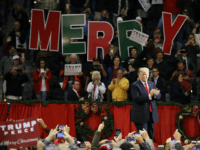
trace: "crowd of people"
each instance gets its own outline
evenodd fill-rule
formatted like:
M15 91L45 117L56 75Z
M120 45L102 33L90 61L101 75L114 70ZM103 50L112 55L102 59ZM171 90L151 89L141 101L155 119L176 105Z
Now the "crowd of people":
M70 149L74 150L78 148L83 148L87 150L110 150L115 149L128 150L132 149L139 150L155 150L154 142L152 138L150 138L146 130L145 129L138 131L139 132L134 131L125 136L127 138L123 139L122 137L122 133L119 133L118 136L116 135L112 138L115 140L112 140L104 139L100 141L102 132L104 131L104 122L101 123L97 129L93 137L92 142L90 141L85 141L84 139L78 138L79 139L73 138L69 133L70 129L71 128L66 125L63 130L60 130L58 124L55 129L50 130L47 125L46 125L42 119L37 119L38 123L44 128L48 136L44 139L40 138L37 143L37 149L40 150L46 149L49 147L57 147L57 149L61 150L66 149ZM195 143L189 143L183 146L181 142L181 135L178 129L174 132L173 137L169 137L163 144L158 146L158 150L175 150L173 149L180 150L191 150L195 148L198 149L200 146L200 140ZM58 140L57 136L55 136L59 133L63 133L63 140Z
M197 68L197 56L200 52L200 36L199 17L196 12L199 10L198 0L170 0L170 3L166 0L158 0L146 1L151 4L151 8L145 12L138 1L127 1L123 0L117 3L112 0L107 1L83 0L54 0L50 1L46 0L39 0L38 2L43 10L46 18L49 10L59 10L64 14L86 14L86 22L91 21L105 21L111 23L115 30L115 35L109 47L110 51L102 57L102 49L98 49L97 57L94 57L92 62L87 62L87 54L75 54L67 55L61 54L61 48L60 52L44 51L40 50L38 44L38 49L33 51L29 50L29 43L30 29L29 16L23 7L17 3L2 1L0 5L2 8L0 14L0 50L3 54L1 61L0 74L0 78L6 82L6 91L5 95L8 102L19 99L23 99L23 84L29 80L32 80L34 84L34 96L29 99L47 100L58 99L65 101L77 101L82 100L101 101L132 101L131 91L132 83L138 80L138 68L145 67L149 69L149 80L154 82L161 93L161 97L160 101L166 101L166 94L170 94L170 100L178 102L182 104L188 104L197 96L197 86L196 77L200 74ZM129 56L122 62L119 51L118 38L120 36L117 31L117 22L127 21L133 19L137 20L142 28L144 33L149 34L149 39L140 54L137 49L133 44L129 49ZM172 44L172 51L170 55L165 55L162 50L163 44L163 34L162 11L172 13L172 20L179 14L186 15L187 19L178 33ZM64 68L65 64L79 64L82 63L82 71L77 75L70 75L66 76ZM6 24L8 12L12 8L12 16L15 20L13 23L13 29L9 34L6 38L4 29ZM26 70L26 60L31 59L33 63L33 67L36 67L31 79L27 77ZM76 41L85 41L87 44L88 28L88 22L84 27L84 38ZM32 0L31 4L30 8L35 7ZM152 26L152 20L157 23ZM24 6L28 6L25 1ZM99 38L103 36L98 34ZM4 44L4 39L7 39Z

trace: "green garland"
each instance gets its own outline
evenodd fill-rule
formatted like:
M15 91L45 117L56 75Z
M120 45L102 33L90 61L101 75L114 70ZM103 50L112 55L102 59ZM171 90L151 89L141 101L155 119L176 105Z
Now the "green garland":
M87 114L83 111L82 106L83 105L79 105L78 110L75 114L76 118L76 122L75 120L77 134L79 134L82 138L84 140L92 140L92 136L95 134L96 130L95 131L91 129L90 128L86 123L86 121L90 115L92 113L93 113L91 109L89 109L89 113ZM102 115L101 114L102 109L106 111L107 114L101 117L101 122L104 122L105 127L104 128L102 131L102 137L100 138L104 139L111 136L112 129L113 131L114 129L114 122L113 115L110 113L109 108L110 107L105 107L99 103L97 112L94 114L98 115ZM91 107L92 103L92 102L90 102L89 104Z
M34 100L16 100L18 101L9 102L12 103L19 103L28 105L32 105L34 103L40 103L44 105L53 104L51 103L56 104L82 104L86 102L84 101L69 101L53 100L46 101ZM132 105L132 102L128 101L119 101L121 102L111 101L113 102L107 101L109 102L96 102L98 106L99 105L104 104L111 105L119 107L128 105ZM176 102L170 101L172 102L163 103L157 102L157 106L178 106L182 108L184 106L181 104Z
M186 144L190 143L193 140L197 141L200 140L200 132L199 135L196 137L190 137L186 136L185 132L184 123L184 117L188 116L193 115L193 108L195 107L200 108L200 105L194 105L190 104L190 105L185 106L187 107L182 107L181 111L177 113L176 123L175 124L177 129L178 129L182 136L181 138L185 143ZM199 121L200 119L200 111L196 111L196 115L198 118ZM199 127L199 132L200 130L200 125Z

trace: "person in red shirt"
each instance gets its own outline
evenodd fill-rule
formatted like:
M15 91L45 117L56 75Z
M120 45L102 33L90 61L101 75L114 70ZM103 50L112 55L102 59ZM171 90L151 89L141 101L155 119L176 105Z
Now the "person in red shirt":
M33 74L34 89L34 93L36 93L36 96L38 100L41 100L46 101L46 97L48 91L49 93L49 83L51 82L52 78L51 72L47 67L46 69L45 62L44 60L40 60L40 66L36 69L35 70Z

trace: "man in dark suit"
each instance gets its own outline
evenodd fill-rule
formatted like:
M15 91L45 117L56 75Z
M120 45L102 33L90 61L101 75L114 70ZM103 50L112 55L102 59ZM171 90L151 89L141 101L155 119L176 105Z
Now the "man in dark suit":
M185 65L186 69L188 69L192 71L194 73L195 73L195 69L196 69L195 65L192 60L188 57L188 51L186 46L183 46L181 49L181 51L180 49L176 55L178 56L175 58L175 64L177 64L179 62L183 62Z
M161 99L160 100L164 101L165 99L165 95L167 92L167 85L165 80L159 76L159 69L156 67L155 67L152 69L153 75L154 76L151 81L154 82L158 90L160 90L161 95Z
M79 93L78 94L79 85L79 81L75 80L73 81L72 82L72 89L69 93L67 97L67 100L70 101L75 101L84 100L83 96L81 99Z
M156 104L155 100L162 98L161 97L160 91L156 89L156 87L155 83L151 81L147 81L149 76L149 69L147 68L140 68L139 70L138 77L139 75L139 80L133 83L131 86L132 101L133 105L131 111L131 121L134 122L135 125L137 129L137 131L145 129L148 133L151 139L153 139L154 135L154 122L158 122L158 115L157 111Z

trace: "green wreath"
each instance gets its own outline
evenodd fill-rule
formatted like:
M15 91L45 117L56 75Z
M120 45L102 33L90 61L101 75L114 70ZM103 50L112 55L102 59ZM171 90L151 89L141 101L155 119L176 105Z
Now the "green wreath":
M97 115L101 115L101 122L104 122L105 127L104 128L102 131L101 138L104 139L110 136L113 129L114 131L114 122L113 115L110 113L109 108L110 107L105 107L101 104L98 104L98 107L96 103L88 102L84 103L86 104L79 104L78 109L77 107L75 115L76 119L76 122L75 120L77 134L79 134L82 138L84 140L92 140L92 138L94 135L96 130L92 130L86 123L86 121L90 115L91 113L95 113Z
M185 132L184 123L184 117L192 115L195 116L197 116L197 118L200 124L200 108L199 110L198 106L192 106L188 105L179 112L177 114L176 124L175 124L177 129L178 129L182 136L183 137L181 137L185 144L188 144L193 140L197 141L200 140L200 132L199 135L196 137L190 137L186 136Z

